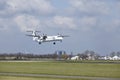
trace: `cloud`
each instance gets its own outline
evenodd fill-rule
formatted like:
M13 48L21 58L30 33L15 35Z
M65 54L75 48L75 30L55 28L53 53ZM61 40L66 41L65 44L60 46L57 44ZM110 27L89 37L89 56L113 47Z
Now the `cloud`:
M77 11L85 13L94 14L108 14L109 12L109 8L105 2L106 1L99 0L101 1L97 0L70 0L70 3L72 7L73 10L74 8L74 11Z
M95 27L97 23L97 19L94 17L85 17L81 18L78 22L79 28L83 31L87 31L91 30Z
M14 21L21 31L32 30L41 29L49 27L50 28L65 29L76 29L76 27L77 29L76 24L74 19L70 17L60 16L55 16L48 18L50 19L46 18L44 20L42 19L37 18L36 16L28 15L19 15L15 17L14 20Z
M1 19L0 18L0 23L1 27L0 25L0 31L5 30L9 29L8 28L8 25L7 25L3 23L7 20L3 19L5 20Z
M66 16L53 16L53 17L45 21L43 22L45 22L44 25L46 25L47 27L54 28L63 29L67 30L66 29L71 30L75 30L86 31L84 32L89 31L94 29L95 26L96 28L97 22L97 18L95 17L85 16L80 18L72 17L68 16L70 17Z
M63 16L54 16L54 17L48 20L47 19L46 25L47 23L47 26L59 28L68 29L75 29L76 27L75 21L74 18Z
M0 31L4 31L2 32L6 31L5 32L12 30L14 26L14 23L12 18L0 18Z
M39 27L38 26L40 27L40 19L39 21L36 17L29 15L20 15L16 17L15 17L14 21L20 29L22 31L31 30L35 30Z
M54 8L48 0L28 0L30 1L26 0L6 0L4 1L0 0L0 2L3 2L1 3L0 3L2 6L1 5L0 15L12 15L25 13L28 14L36 14L41 15L42 14L43 15L53 13L51 12L55 9Z
M67 3L68 5L64 8L65 9L60 11L54 4L54 7L50 0L12 0L0 0L0 16L1 22L0 20L2 27L0 28L2 31L2 29L6 30L12 28L7 26L13 26L13 25L17 27L22 31L24 31L28 29L35 29L47 27L61 29L67 29L87 31L96 29L100 27L101 27L102 30L109 30L109 28L107 26L111 23L111 30L114 29L114 30L120 28L116 25L119 25L119 18L116 22L116 18L112 18L111 16L115 17L114 16L114 14L109 12L110 11L113 11L117 14L118 7L116 11L116 9L114 9L114 5L117 3L112 4L113 8L112 9L111 6L109 3L109 2L102 0L90 0L92 1L86 0L68 0ZM70 15L70 13L65 11L65 10L68 11L70 10L75 14ZM111 20L107 20L108 16ZM54 15L49 15L52 13L54 13ZM56 7L56 11L54 11L55 7ZM109 17L107 14L109 13L110 14ZM7 22L8 24L4 23ZM113 24L114 27L112 27ZM69 10L68 9L69 6ZM109 9L111 8L111 10ZM119 4L118 5L119 7ZM84 14L85 13L87 14Z
M116 32L120 31L119 28L120 30L120 19L112 19L114 20L110 20L109 23L104 24L107 25L103 28L108 32Z
M54 8L50 2L49 0L28 0L30 1L26 0L0 0L0 24L1 22L0 27L1 25L0 30L14 30L13 27L13 26L20 29L22 31L24 31L28 29L37 29L39 25L40 28L41 26L41 20L40 18L44 16L45 17L53 13L54 9Z
M120 1L118 0L117 4L115 9L117 9L120 13Z

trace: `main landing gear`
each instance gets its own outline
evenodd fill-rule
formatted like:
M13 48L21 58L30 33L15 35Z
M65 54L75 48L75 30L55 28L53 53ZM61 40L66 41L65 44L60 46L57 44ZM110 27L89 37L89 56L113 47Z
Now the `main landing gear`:
M55 45L57 43L54 42L53 44Z
M38 43L41 44L41 42Z

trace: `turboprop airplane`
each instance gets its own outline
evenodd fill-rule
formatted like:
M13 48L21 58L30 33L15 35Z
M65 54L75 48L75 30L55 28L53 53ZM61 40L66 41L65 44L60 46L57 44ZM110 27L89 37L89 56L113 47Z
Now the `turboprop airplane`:
M54 46L56 43L56 41L58 41L62 42L63 38L66 37L70 37L66 35L60 35L60 34L53 36L47 36L46 34L40 35L36 34L40 32L41 31L28 31L26 32L31 32L32 34L26 36L29 36L33 38L33 41L36 41L40 44L46 42L53 42Z

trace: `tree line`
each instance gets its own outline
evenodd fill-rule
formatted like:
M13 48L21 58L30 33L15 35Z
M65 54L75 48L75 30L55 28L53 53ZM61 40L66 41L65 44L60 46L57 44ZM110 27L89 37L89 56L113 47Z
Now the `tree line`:
M72 53L67 53L64 51L55 51L54 53L50 54L41 54L27 53L17 52L19 53L0 53L0 60L4 60L6 59L10 60L8 59L17 60L22 60L37 59L53 59L57 60L55 59L60 60L65 60L69 59L74 56L76 56ZM101 55L95 52L96 51L89 50L87 50L81 53L78 53L75 55L79 56L80 59L85 60L94 60L98 59ZM116 55L120 57L120 52L111 52L111 53L106 56L108 56L112 57Z

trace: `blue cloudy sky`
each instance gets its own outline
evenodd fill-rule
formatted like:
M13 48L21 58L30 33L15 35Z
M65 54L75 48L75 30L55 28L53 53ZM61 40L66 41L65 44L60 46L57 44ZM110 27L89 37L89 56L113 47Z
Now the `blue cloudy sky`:
M0 0L0 52L21 52L42 53L52 53L57 50L64 50L69 53L71 52L76 53L83 52L86 50L93 50L98 53L101 54L107 54L113 51L120 51L120 0ZM29 30L33 30L31 29L38 30L39 30L49 35L54 35L59 33L63 34L67 34L71 36L69 38L65 38L62 43L58 42L55 46L51 43L45 43L41 45L39 45L30 38L24 35L27 33L24 31Z

